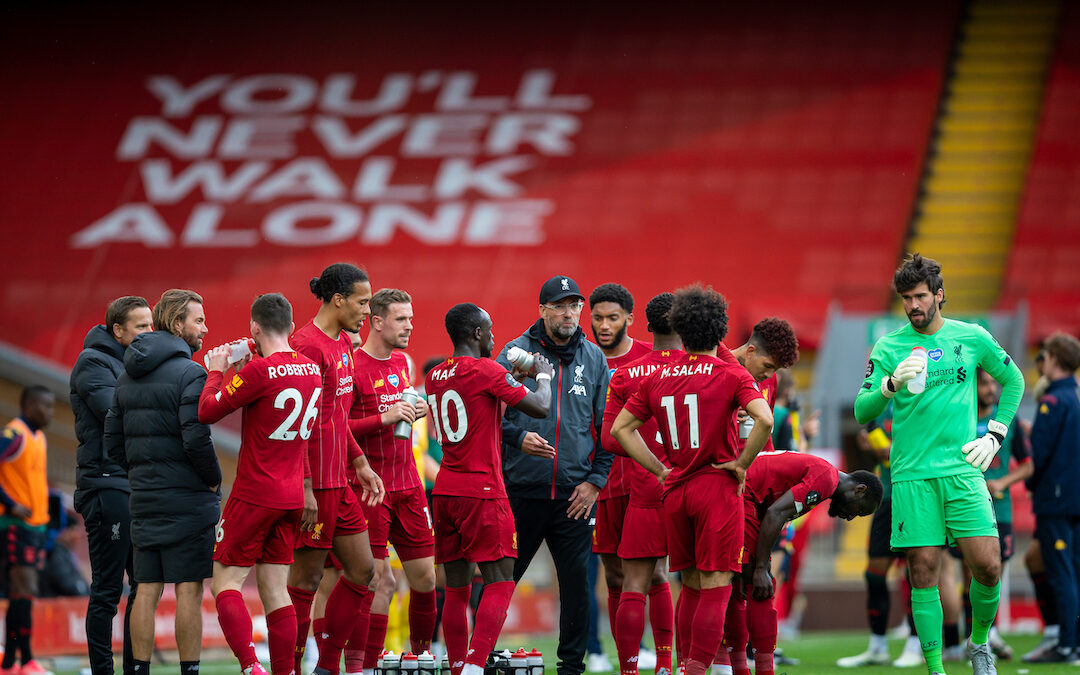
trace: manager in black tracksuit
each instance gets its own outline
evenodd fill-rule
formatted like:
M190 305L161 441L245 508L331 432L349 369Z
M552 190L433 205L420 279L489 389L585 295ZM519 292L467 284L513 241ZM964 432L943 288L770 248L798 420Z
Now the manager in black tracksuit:
M222 475L208 427L198 421L198 402L207 376L203 366L191 360L207 332L201 296L189 291L176 289L165 292L153 310L154 331L137 336L124 355L125 373L118 379L113 402L106 419L105 444L109 457L127 469L131 488L131 529L134 576L140 587L131 619L133 655L138 672L147 672L154 645L154 616L164 583L175 584L176 604L175 633L182 674L197 675L201 652L203 580L211 576L214 529L220 514L220 486Z
M143 297L126 296L114 300L107 309L105 324L93 327L86 336L83 347L70 376L70 399L75 418L75 430L78 441L76 478L75 507L83 518L87 534L92 576L89 603L85 623L90 664L93 675L111 675L114 671L112 645L112 624L123 589L123 578L126 569L131 589L124 620L124 673L131 674L133 666L130 637L130 615L136 591L132 570L129 499L130 489L126 471L105 453L103 440L105 419L112 402L117 379L123 372L123 356L128 346L137 335L151 330L152 318L149 304Z
M593 508L600 489L605 485L613 458L599 442L609 376L606 358L599 347L587 341L578 323L585 302L575 282L567 276L556 276L544 283L540 293L540 319L522 335L507 344L496 360L511 370L505 351L513 346L544 355L557 369L551 381L552 403L548 418L533 419L509 408L503 422L502 459L505 482L517 529L518 555L514 571L515 582L521 579L542 541L546 541L556 567L560 597L560 627L557 668L559 675L576 675L583 672L588 628L588 606L587 559L591 550Z

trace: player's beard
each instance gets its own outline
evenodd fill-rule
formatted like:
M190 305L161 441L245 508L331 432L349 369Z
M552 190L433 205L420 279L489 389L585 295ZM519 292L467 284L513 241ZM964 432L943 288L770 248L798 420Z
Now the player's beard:
M911 312L907 315L912 326L917 329L924 329L933 321L937 313L937 303L932 303L926 313L920 318L913 318Z
M602 344L594 329L594 337L596 340L598 345L605 349L612 348L620 344L624 339L627 333L627 327L625 322L618 331L616 331L610 343L606 344Z

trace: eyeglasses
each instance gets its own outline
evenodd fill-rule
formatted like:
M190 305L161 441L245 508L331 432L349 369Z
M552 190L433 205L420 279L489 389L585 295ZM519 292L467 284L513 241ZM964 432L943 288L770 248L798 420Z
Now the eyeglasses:
M577 301L575 302L556 305L546 303L542 303L542 306L558 315L569 313L578 313L583 309L584 303L583 301Z

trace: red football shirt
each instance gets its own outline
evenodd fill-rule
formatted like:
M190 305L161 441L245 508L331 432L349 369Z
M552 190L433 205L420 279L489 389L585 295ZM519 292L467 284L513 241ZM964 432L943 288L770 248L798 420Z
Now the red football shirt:
M344 331L335 339L329 337L311 321L291 335L290 342L296 351L312 360L319 368L322 375L322 391L318 422L309 440L308 451L314 489L325 489L348 486L346 467L353 459L363 454L349 430L348 419L353 397L353 368L351 343Z
M501 451L501 424L505 405L515 405L527 396L529 390L511 377L505 369L493 360L463 356L450 358L429 372L426 379L426 392L432 426L443 450L442 462L432 494L492 499L507 497L502 476Z
M772 410L775 406L777 378L775 374L756 385ZM746 440L739 437L737 410L732 422L733 428L731 435L731 441L740 453L745 448ZM718 348L718 358L726 362L740 365L736 356L721 342ZM775 450L772 439L771 434L761 452L770 452Z
M839 471L824 459L808 454L796 452L766 452L762 451L755 459L747 473L745 497L766 509L791 489L796 505L796 514L801 515L821 502L832 497L838 485Z
M613 460L605 486L601 490L597 498L598 501L627 495L631 492L629 475L632 470L631 465L635 463L627 457L616 455ZM609 368L609 374L613 374L618 368L634 362L648 354L652 351L651 344L632 338L632 345L627 352L619 356L606 358Z
M217 370L209 372L199 403L199 421L206 424L213 423L242 407L242 438L232 495L245 502L275 509L293 509L303 507L303 478L307 474L307 446L319 413L322 379L318 367L308 359L294 352L277 352L265 358L255 358L223 385L223 374Z
M402 392L411 386L408 375L408 365L404 352L394 351L388 359L377 359L361 349L354 352L354 393L349 424L351 430L373 469L383 481L387 492L402 491L422 486L413 454L411 438L399 439L394 437L395 424L383 426L380 416L401 399Z
M730 439L730 424L736 409L761 396L749 374L740 366L706 355L684 354L679 359L664 365L642 381L625 406L639 420L656 419L665 449L673 469L665 483L665 490L700 472L717 471L709 465L734 460L738 454Z
M663 365L671 363L683 357L684 353L678 350L653 350L638 360L617 369L611 376L605 408L602 432L604 447L617 454L616 459L623 459L627 468L625 479L630 487L630 504L647 508L657 508L661 506L662 487L656 477L632 459L620 456L625 452L610 433L614 421L632 395L637 391L642 380ZM666 466L671 467L655 419L650 418L638 430L646 444L656 457Z

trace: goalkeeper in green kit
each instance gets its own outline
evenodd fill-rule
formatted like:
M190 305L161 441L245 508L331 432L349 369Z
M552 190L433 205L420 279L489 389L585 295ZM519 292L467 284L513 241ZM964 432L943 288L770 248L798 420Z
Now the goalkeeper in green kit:
M980 326L944 318L939 311L945 300L940 264L917 253L906 258L894 275L893 286L902 299L909 324L879 339L872 350L864 381L855 402L855 417L864 424L880 415L891 398L893 402L893 443L890 456L893 500L891 547L906 550L912 585L911 598L913 618L930 674L942 674L942 609L937 584L941 545L955 541L973 575L970 592L973 614L969 651L975 675L997 673L987 640L999 603L1001 562L994 508L983 473L999 450L1024 391L1023 376L1010 357L987 331ZM974 437L977 417L976 370L979 365L1002 385L999 408L984 437Z

